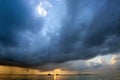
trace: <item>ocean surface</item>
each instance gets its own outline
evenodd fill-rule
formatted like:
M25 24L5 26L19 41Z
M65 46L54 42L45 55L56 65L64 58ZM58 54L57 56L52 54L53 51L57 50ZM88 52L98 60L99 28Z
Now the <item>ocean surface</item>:
M19 75L21 74L17 75L13 75L7 74L9 75L0 75L0 80L120 80L120 74L112 75L113 74L109 75L101 75L103 74L99 75L101 74L97 75L98 74L92 75Z

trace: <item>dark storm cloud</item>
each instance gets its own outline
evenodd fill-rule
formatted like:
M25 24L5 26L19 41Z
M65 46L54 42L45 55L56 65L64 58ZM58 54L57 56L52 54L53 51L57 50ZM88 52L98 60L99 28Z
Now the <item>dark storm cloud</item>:
M19 38L17 33L20 32L27 30L28 30L34 31L36 29L37 31L38 26L41 26L41 19L34 19L34 17L35 17L33 12L35 11L33 9L31 5L30 7L30 2L27 0L12 0L14 1L6 0L1 0L0 3L0 39L1 45L8 46L15 46L19 45L18 41L17 39Z
M26 31L31 31L32 33L36 33L43 25L43 19L41 18L36 18L35 16L35 12L34 5L31 5L29 0L11 0L13 1L7 0L0 0L0 59L1 57L0 63L3 64L11 64L15 65L19 64L19 60L17 64L16 58L20 57L19 56L19 51L20 50L13 51L9 49L12 48L16 48L21 47L22 44L27 45L27 43L22 36L26 34L23 33ZM24 52L23 48L21 51L22 52ZM20 53L21 54L26 54L24 53ZM20 65L22 65L21 62ZM23 42L25 43L22 43Z
M89 0L82 1L84 0L76 0L78 1L68 0L70 1L66 1L67 5L67 9L68 15L67 13L67 18L65 18L62 25L60 41L60 50L59 52L63 53L69 57L69 59L88 59L93 57L99 55L116 52L117 51L119 51L120 42L119 41L119 28L120 14L119 16L120 11L119 0L118 2L116 1L100 0L102 1L93 0L89 1Z
M71 60L85 59L89 59L94 57L98 55L102 55L117 52L119 52L120 42L120 5L120 1L116 0L99 0L101 1L95 0L67 0L65 1L66 7L66 16L60 20L61 22L61 27L59 31L58 30L59 35L57 36L53 35L56 33L47 35L48 40L44 39L44 36L42 35L42 31L45 27L44 20L40 17L35 17L35 12L33 8L34 7L29 4L29 0L16 0L12 1L8 0L1 0L0 3L0 51L1 49L0 58L0 63L4 65L11 65L27 67L34 67L42 65L49 63L60 63ZM38 35L39 31L41 33ZM54 23L53 26L55 26ZM26 35L27 32L27 37Z

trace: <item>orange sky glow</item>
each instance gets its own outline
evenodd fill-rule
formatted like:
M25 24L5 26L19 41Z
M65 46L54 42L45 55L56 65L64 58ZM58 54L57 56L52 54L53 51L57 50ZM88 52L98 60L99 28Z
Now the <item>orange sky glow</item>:
M31 69L18 67L15 67L11 66L13 67L9 66L0 66L0 74L74 74L78 72L74 71L67 71L60 69L56 69L52 71L42 71L35 69Z

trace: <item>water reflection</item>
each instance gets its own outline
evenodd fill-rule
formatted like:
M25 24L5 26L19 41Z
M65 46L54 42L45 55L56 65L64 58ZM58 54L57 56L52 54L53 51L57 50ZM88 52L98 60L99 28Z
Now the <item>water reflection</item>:
M57 76L58 75L54 74L54 80L57 80Z
M120 80L120 75L119 74L113 75L57 75L53 74L55 75L0 75L0 80Z

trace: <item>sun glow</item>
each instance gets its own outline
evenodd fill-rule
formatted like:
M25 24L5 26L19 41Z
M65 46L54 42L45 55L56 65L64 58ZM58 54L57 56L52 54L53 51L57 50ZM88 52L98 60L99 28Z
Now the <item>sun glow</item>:
M54 73L59 73L63 70L59 69L56 69L55 68Z
M63 71L60 69L56 69L52 72L54 72L54 80L57 80L57 75L58 75Z
M118 57L115 55L113 55L111 61L109 62L113 65L117 62L116 58Z
M0 74L38 74L42 75L40 74L44 75L48 75L48 74L56 76L58 75L65 74L73 74L78 72L74 71L76 72L72 71L64 70L60 69L56 69L51 71L42 71L38 69L22 68L20 67L8 66L0 66Z

